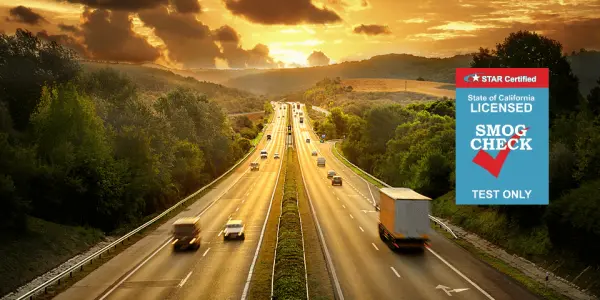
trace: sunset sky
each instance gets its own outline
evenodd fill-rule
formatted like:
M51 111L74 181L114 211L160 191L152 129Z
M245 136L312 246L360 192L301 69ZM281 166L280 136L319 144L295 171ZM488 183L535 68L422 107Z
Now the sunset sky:
M505 0L428 0L416 1L392 0L122 0L0 0L0 31L11 35L18 28L25 28L43 38L53 40L72 47L87 58L138 62L151 61L178 67L201 68L285 67L316 65L368 58L375 55L390 53L408 53L421 56L448 56L476 51L480 46L492 47L512 32L519 30L532 30L561 41L566 51L581 49L600 49L600 0L532 0L511 1Z

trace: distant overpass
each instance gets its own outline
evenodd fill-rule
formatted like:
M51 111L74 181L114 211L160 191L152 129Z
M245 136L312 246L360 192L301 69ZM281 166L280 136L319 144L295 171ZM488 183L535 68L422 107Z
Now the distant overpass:
M322 108L316 106L312 106L312 109L320 112L326 115L329 115L330 113L330 112Z

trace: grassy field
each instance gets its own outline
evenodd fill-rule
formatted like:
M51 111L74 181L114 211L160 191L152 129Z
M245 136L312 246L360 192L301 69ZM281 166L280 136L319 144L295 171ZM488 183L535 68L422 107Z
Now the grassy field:
M342 85L347 86L352 86L354 92L398 92L403 91L412 92L429 95L437 97L445 97L455 99L455 91L447 89L448 83L424 81L397 79L379 78L355 78L351 79L346 79L342 80Z
M61 225L31 217L27 219L29 231L20 235L14 232L12 236L0 236L0 253L2 257L0 261L0 296L10 292L15 288L25 283L24 279L31 280L76 255L87 250L103 239L104 235L101 231L94 229Z

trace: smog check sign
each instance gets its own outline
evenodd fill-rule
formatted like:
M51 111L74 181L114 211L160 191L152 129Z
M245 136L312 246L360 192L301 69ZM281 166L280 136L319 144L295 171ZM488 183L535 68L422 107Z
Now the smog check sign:
M461 68L456 70L456 205L547 205L549 200L549 70L544 68Z

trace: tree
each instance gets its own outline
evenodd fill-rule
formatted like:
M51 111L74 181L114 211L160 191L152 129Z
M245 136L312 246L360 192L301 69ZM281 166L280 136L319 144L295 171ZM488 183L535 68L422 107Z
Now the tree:
M587 103L588 107L595 117L596 116L600 116L600 77L597 81L597 86L592 89L587 97Z
M561 113L574 111L579 106L581 98L579 91L579 80L572 72L570 65L562 50L562 45L556 41L528 31L520 31L510 34L502 43L496 45L496 49L492 50L480 48L479 53L474 54L470 67L479 68L550 68L550 108L552 119Z
M7 103L15 128L22 131L28 126L30 117L39 102L43 85L48 84L61 84L73 79L77 76L81 68L77 61L75 52L60 46L56 43L42 41L28 31L17 29L15 35L11 36L0 33L0 100Z

